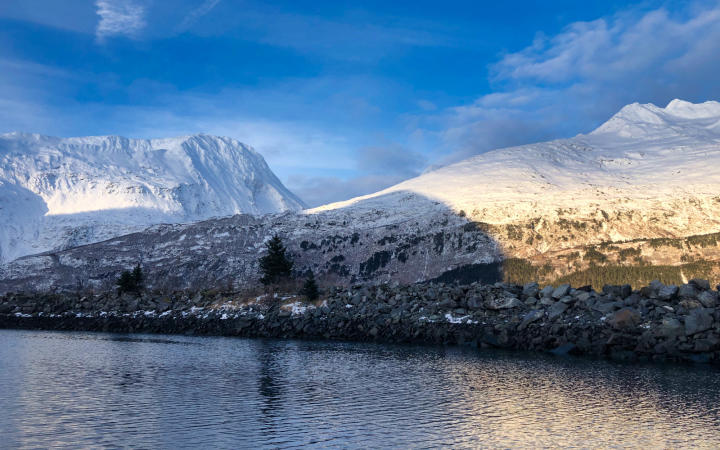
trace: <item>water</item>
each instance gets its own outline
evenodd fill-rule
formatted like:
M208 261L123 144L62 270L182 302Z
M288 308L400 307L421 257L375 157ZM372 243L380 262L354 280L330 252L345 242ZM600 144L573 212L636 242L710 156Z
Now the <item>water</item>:
M633 446L638 447L720 446L720 375L716 369L699 366L634 365L513 353L483 352L472 349L175 336L40 332L0 330L0 447L159 447L163 448L252 447L439 447Z

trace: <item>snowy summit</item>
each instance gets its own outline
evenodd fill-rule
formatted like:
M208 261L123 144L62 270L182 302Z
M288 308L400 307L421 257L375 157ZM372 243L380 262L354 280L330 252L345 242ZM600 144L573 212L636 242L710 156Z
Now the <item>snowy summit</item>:
M374 206L382 198L392 198L394 193L412 193L440 202L455 211L463 210L474 219L492 223L509 223L521 218L554 215L558 208L590 211L601 206L608 210L640 208L650 202L658 202L661 208L676 200L692 197L715 198L720 187L720 103L712 101L696 104L674 99L665 109L649 104L632 104L625 107L593 132L571 138L490 151L463 161L435 170L373 194L319 207L314 212L362 205L373 199Z
M11 133L0 136L0 263L27 254L79 245L141 230L152 224L189 222L241 213L260 214L303 209L303 202L288 190L271 171L263 157L251 148L233 139L204 135L149 140L131 139L115 136L60 138L33 134Z

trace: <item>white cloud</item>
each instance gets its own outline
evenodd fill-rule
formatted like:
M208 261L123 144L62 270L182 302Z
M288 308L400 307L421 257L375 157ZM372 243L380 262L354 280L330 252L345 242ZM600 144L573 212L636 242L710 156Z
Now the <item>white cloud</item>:
M678 13L662 8L649 11L627 10L610 17L584 22L572 23L556 36L538 35L529 46L517 52L507 54L490 67L491 79L496 91L478 98L471 104L447 109L426 121L426 125L433 131L448 155L440 159L440 163L449 163L492 149L563 137L591 131L626 104L637 102L664 105L674 97L696 102L720 98L720 84L717 79L720 67L720 2L696 2Z
M626 12L611 18L571 24L560 34L550 39L540 37L529 47L519 52L506 55L494 68L497 79L528 80L553 83L563 83L578 78L585 80L623 80L631 73L652 74L652 70L659 72L673 69L686 56L700 51L711 60L716 53L707 53L707 43L715 52L720 46L720 5L716 4L712 7L697 11L689 17L674 17L665 9L659 9L642 14Z
M96 0L97 13L100 17L96 30L96 38L100 42L111 36L119 36L136 37L139 33L146 26L145 17L146 10L144 6L132 0Z
M219 4L221 0L205 0L201 5L196 8L186 15L177 28L178 31L184 31L188 29L199 19L207 14Z

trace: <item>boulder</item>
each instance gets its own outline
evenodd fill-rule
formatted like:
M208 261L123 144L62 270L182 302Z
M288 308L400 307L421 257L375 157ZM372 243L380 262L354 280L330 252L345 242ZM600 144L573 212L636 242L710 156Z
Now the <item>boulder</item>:
M677 319L673 317L665 317L662 321L661 325L656 329L656 335L668 338L673 338L681 335L685 333L684 325Z
M640 295L636 294L631 294L625 298L623 302L625 306L637 306L643 298Z
M577 300L580 302L585 303L591 298L592 294L589 292L579 291L579 293L577 296Z
M618 298L622 298L623 299L627 297L632 293L632 287L628 284L623 285L604 285L602 289L603 294Z
M698 308L691 310L690 314L685 319L685 331L687 336L689 336L710 329L713 324L713 318L704 308Z
M548 319L553 320L557 317L561 315L568 309L568 305L562 302L558 302L554 304L548 309Z
M673 299L677 297L678 291L678 287L674 285L664 285L657 291L657 297L661 300L668 301Z
M698 300L692 299L685 299L679 302L679 306L688 310L699 308L703 306Z
M547 286L546 286L539 292L540 296L544 298L546 297L550 297L552 293L553 293L555 289L553 286L549 285Z
M678 292L678 296L681 298L694 298L698 295L698 291L694 285L690 284L684 284L679 287Z
M489 309L496 310L505 309L509 309L517 307L524 305L520 300L514 297L500 297L491 299L485 302L485 306Z
M658 298L658 292L665 286L658 280L652 280L648 286L641 288L640 292L644 297L651 298Z
M559 299L569 294L570 289L570 285L568 284L563 284L554 289L551 295L551 297L555 299Z
M709 290L711 289L709 281L704 279L699 279L695 278L690 280L688 284L693 285L696 289L701 290Z
M642 322L642 318L639 312L633 309L625 307L619 310L610 315L606 322L615 329L625 331L634 329Z
M538 296L539 292L539 287L538 283L528 283L523 286L523 289L522 294L526 297L534 298Z
M704 307L709 308L713 308L717 306L718 298L718 292L713 291L709 290L706 290L699 293L697 299Z
M483 307L483 301L482 297L478 296L473 296L468 299L467 304L468 308L473 309L479 309Z
M605 302L599 301L591 308L604 314L606 314L614 311L619 307L615 302L606 300Z
M523 318L522 322L518 326L518 331L522 331L531 323L540 319L544 316L544 311L540 310L534 310L527 313Z

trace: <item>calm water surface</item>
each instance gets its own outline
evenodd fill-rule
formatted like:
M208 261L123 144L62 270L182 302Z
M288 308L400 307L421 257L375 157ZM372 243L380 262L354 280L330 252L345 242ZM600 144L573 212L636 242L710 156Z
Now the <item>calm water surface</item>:
M396 346L225 338L13 331L0 330L0 447L194 447L430 447L441 446L474 447L600 446L667 447L692 446L720 448L720 371L700 366L630 365L512 353L481 352L471 349Z

